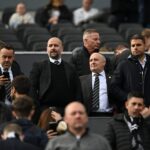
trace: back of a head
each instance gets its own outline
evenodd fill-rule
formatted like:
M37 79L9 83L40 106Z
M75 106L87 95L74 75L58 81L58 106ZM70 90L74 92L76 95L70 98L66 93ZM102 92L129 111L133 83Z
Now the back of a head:
M24 94L28 95L31 87L31 83L29 79L29 78L24 75L18 75L20 76L16 76L13 80L12 83L12 87L14 87L17 93L20 94Z
M45 130L47 130L49 126L49 122L54 121L54 120L51 116L51 112L53 111L49 108L46 109L41 113L38 124L39 127Z
M143 34L141 35L147 38L150 38L150 29L148 28L147 28L143 30L141 34Z
M16 98L12 103L12 108L15 113L16 113L19 118L28 117L33 109L34 109L34 104L32 98L31 98L28 96L20 96Z
M12 137L15 138L19 138L22 134L22 128L18 125L14 123L9 123L4 127L3 132L3 139L6 139L11 137L12 139Z

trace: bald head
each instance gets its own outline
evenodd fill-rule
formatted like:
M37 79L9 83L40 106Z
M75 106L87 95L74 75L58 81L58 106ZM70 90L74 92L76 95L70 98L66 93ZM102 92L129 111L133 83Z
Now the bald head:
M60 39L56 37L53 37L49 39L48 42L49 43L54 41L60 44L61 45L63 45L61 40Z
M66 115L72 111L72 110L77 108L80 107L86 114L86 111L85 106L81 103L77 101L73 102L72 102L68 104L65 108L65 115Z
M85 107L84 106L84 105L79 102L73 102L69 104L68 104L65 109L65 114L64 119L68 126L68 129L76 135L79 135L85 132L87 126L88 118Z
M49 39L47 43L47 52L49 56L50 57L54 59L59 59L61 56L61 54L63 50L63 46L62 42L59 38L55 37L53 37Z
M102 72L104 69L106 63L106 59L102 54L98 53L95 53L91 54L89 61L89 64L91 72L98 73Z

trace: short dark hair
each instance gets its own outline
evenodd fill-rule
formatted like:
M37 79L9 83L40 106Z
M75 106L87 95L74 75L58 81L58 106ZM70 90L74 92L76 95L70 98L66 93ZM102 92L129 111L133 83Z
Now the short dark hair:
M33 99L31 97L27 96L20 96L16 98L12 103L12 110L20 117L28 117L30 113L34 108L34 106Z
M15 88L16 91L20 94L24 94L28 95L31 87L31 83L29 78L24 75L18 75L20 76L16 76L13 80L11 86Z
M145 99L144 98L144 97L143 93L135 91L131 91L133 92L128 93L127 99L130 99L134 97L139 98Z
M13 50L14 52L14 47L10 44L6 43L2 41L0 41L0 50L4 48L8 50Z
M0 40L0 49L2 49L6 44L4 41Z
M144 36L143 36L140 34L137 34L133 35L130 39L130 43L131 41L131 40L135 40L139 39L143 41L143 43L145 43L145 39Z

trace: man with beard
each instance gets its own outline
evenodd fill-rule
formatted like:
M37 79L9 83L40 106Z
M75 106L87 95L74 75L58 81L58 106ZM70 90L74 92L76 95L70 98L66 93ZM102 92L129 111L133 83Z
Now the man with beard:
M135 35L130 39L131 51L131 55L125 60L120 62L117 67L112 78L111 89L112 92L118 106L118 109L123 108L125 100L127 100L127 94L131 91L135 91L142 92L144 95L144 102L146 106L149 106L150 104L150 94L149 90L150 80L150 56L146 54L145 53L145 41L143 36L139 35Z
M11 82L15 76L17 76L23 74L21 71L20 67L16 61L14 61L14 55L15 55L13 47L12 47L9 45L1 41L0 44L0 101L2 101L9 105L11 104L10 90L11 86Z
M81 91L80 82L78 77L77 74L72 66L71 66L61 58L61 54L63 50L63 46L62 42L59 38L53 37L48 40L47 47L48 59L34 64L30 74L31 84L32 84L31 93L34 100L38 101L40 108L44 109L44 108L48 107L53 106L57 107L59 110L63 110L64 107L70 102L74 100L81 100Z
M68 132L49 141L48 146L47 144L46 150L58 150L56 149L62 150L66 149L67 150L111 150L110 146L109 146L108 142L105 138L100 135L95 134L90 132L87 128L88 121L88 117L84 105L78 102L72 102L66 106L65 111L64 121L67 123L68 127Z

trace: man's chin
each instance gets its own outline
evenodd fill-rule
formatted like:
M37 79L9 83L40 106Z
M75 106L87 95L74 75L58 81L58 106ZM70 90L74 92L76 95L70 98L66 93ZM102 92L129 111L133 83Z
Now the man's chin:
M51 55L50 57L53 59L58 59L60 57L57 55Z

